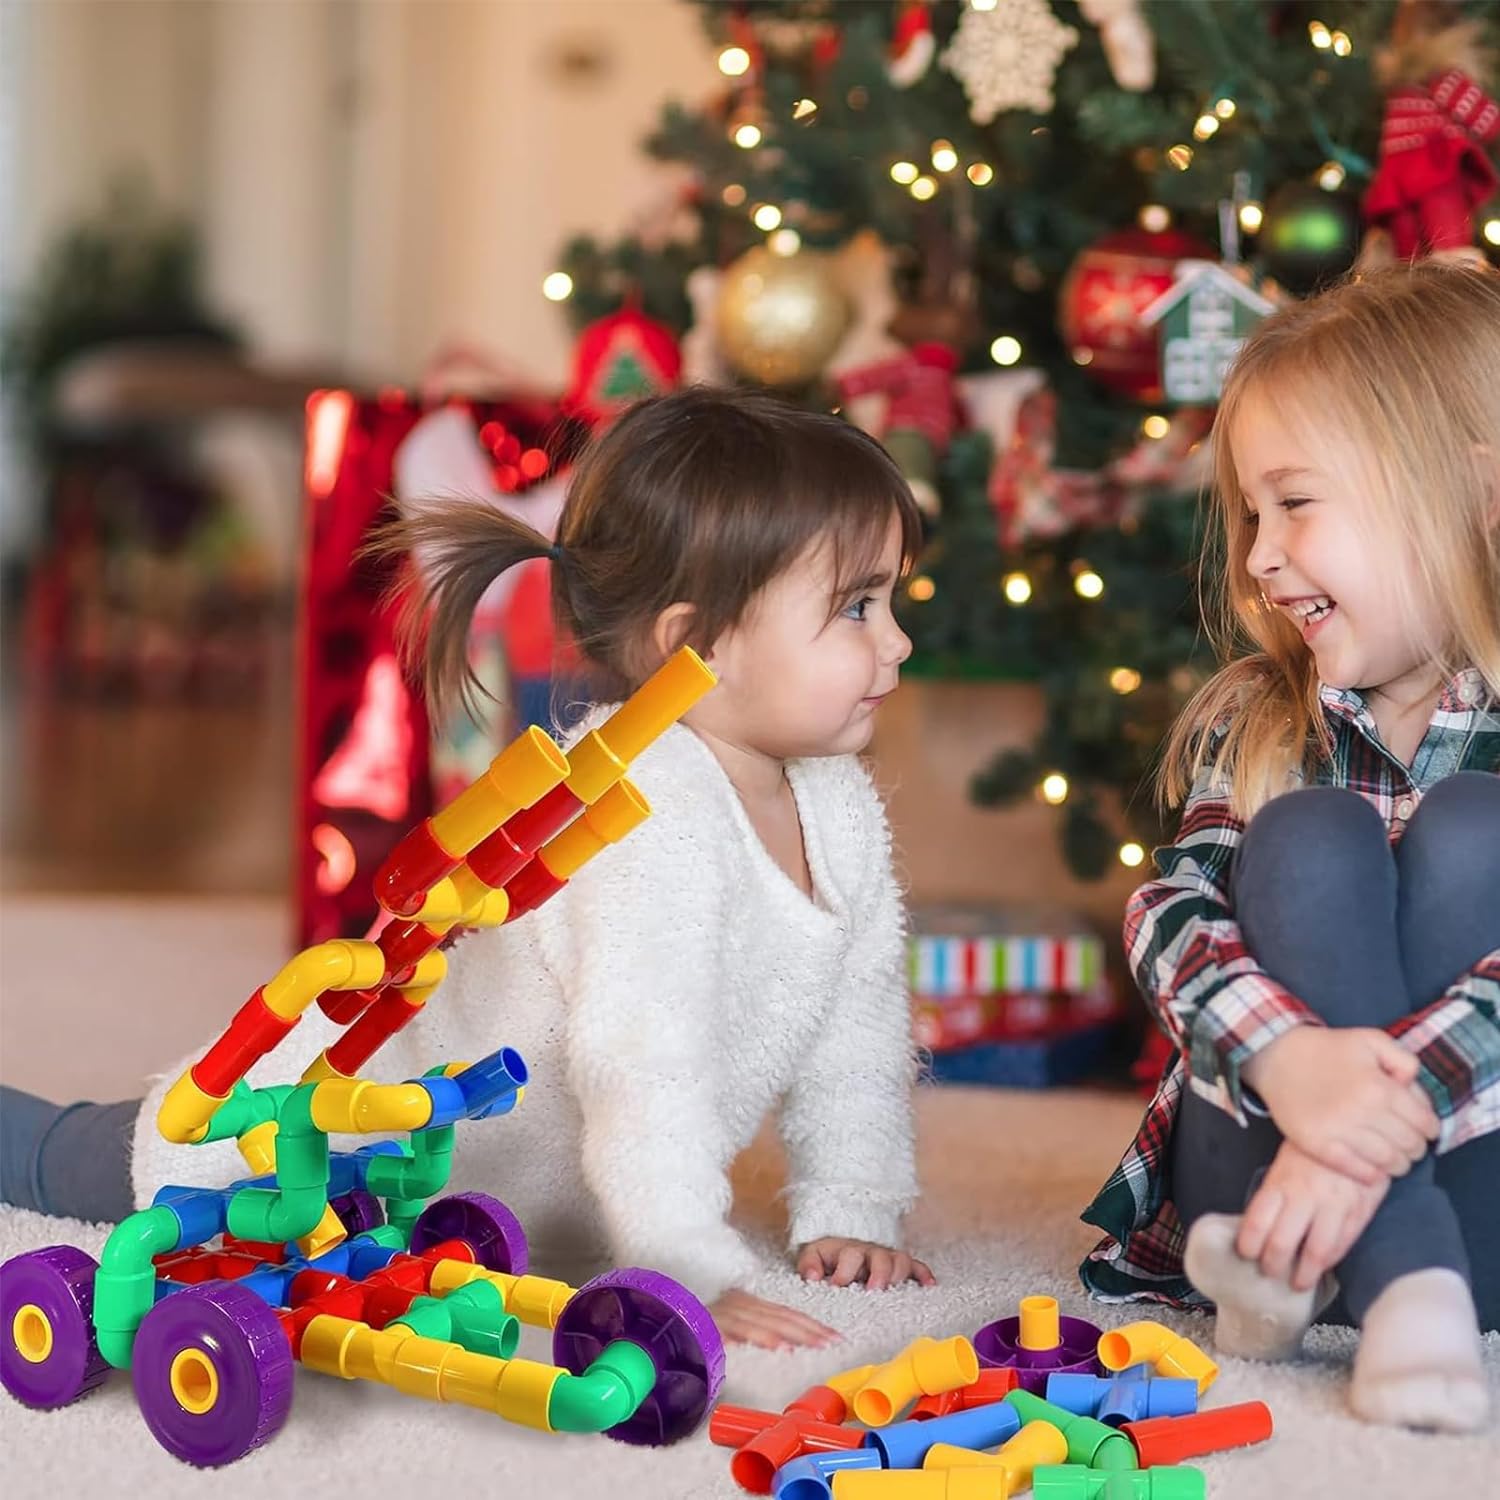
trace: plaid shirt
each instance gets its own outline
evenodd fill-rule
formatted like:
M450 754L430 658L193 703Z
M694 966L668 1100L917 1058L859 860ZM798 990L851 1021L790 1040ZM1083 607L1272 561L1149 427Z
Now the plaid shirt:
M1130 967L1155 1017L1177 1048L1129 1151L1082 1217L1108 1234L1079 1269L1086 1288L1104 1300L1148 1299L1191 1305L1202 1303L1182 1273L1183 1228L1167 1189L1168 1154L1175 1117L1185 1086L1194 1088L1245 1124L1240 1074L1245 1062L1290 1028L1319 1018L1262 970L1247 949L1228 901L1228 873L1245 824L1231 812L1227 782L1204 773L1191 791L1176 844L1154 852L1160 878L1140 887L1128 904L1123 933ZM1317 782L1353 789L1371 802L1384 818L1393 842L1400 838L1424 791L1462 769L1500 773L1500 703L1490 699L1478 670L1461 672L1444 690L1410 768L1383 746L1371 713L1358 691L1322 688L1320 695L1333 737L1332 760L1318 769ZM1441 1120L1440 1153L1500 1127L1500 952L1498 947L1452 984L1440 999L1390 1029L1421 1059L1420 1078Z

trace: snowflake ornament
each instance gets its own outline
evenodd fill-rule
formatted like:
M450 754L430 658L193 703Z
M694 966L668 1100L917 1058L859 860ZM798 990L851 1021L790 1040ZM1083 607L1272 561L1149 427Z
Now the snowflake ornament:
M991 9L966 8L951 42L941 57L942 65L963 83L969 99L971 119L977 124L986 125L1004 110L1025 109L1040 113L1050 112L1054 106L1053 84L1062 56L1080 40L1077 30L1056 20L1045 0L997 0Z

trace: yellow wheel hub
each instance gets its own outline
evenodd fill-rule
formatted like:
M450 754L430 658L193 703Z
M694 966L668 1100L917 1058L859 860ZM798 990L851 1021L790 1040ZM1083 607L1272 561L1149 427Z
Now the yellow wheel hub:
M170 1383L173 1395L183 1410L195 1415L205 1414L214 1408L219 1394L219 1378L213 1361L205 1351L191 1346L179 1352L174 1359L170 1371Z
M53 1348L53 1329L47 1314L37 1305L28 1303L21 1306L14 1315L12 1326L12 1339L15 1347L23 1358L34 1365L44 1363L49 1357Z

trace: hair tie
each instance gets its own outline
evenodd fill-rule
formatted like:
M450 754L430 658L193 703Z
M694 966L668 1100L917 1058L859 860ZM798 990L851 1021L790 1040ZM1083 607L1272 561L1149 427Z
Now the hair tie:
M553 543L548 548L546 554L547 558L554 564L561 563L563 556L563 549L560 543Z

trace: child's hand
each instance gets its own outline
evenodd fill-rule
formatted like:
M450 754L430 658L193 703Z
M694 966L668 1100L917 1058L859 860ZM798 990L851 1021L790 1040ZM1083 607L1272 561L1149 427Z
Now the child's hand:
M1439 1124L1430 1102L1416 1083L1417 1058L1384 1031L1374 1028L1328 1028L1302 1024L1280 1036L1244 1066L1244 1078L1262 1097L1282 1135L1328 1167L1372 1187L1385 1178L1404 1174L1438 1136Z
M818 1282L826 1280L836 1287L863 1281L869 1290L881 1290L913 1279L923 1286L935 1285L935 1277L926 1265L905 1252L866 1242L834 1237L825 1237L804 1245L799 1252L796 1264L797 1272L807 1281Z
M836 1341L839 1336L835 1331L794 1309L756 1297L736 1289L730 1289L708 1308L726 1341L753 1344L764 1348L779 1349L802 1346L821 1347Z
M1246 1210L1235 1246L1239 1255L1258 1262L1262 1273L1304 1291L1315 1287L1322 1273L1338 1264L1364 1231L1387 1192L1391 1178L1382 1176L1375 1185L1366 1185L1321 1163L1289 1141L1284 1141Z

